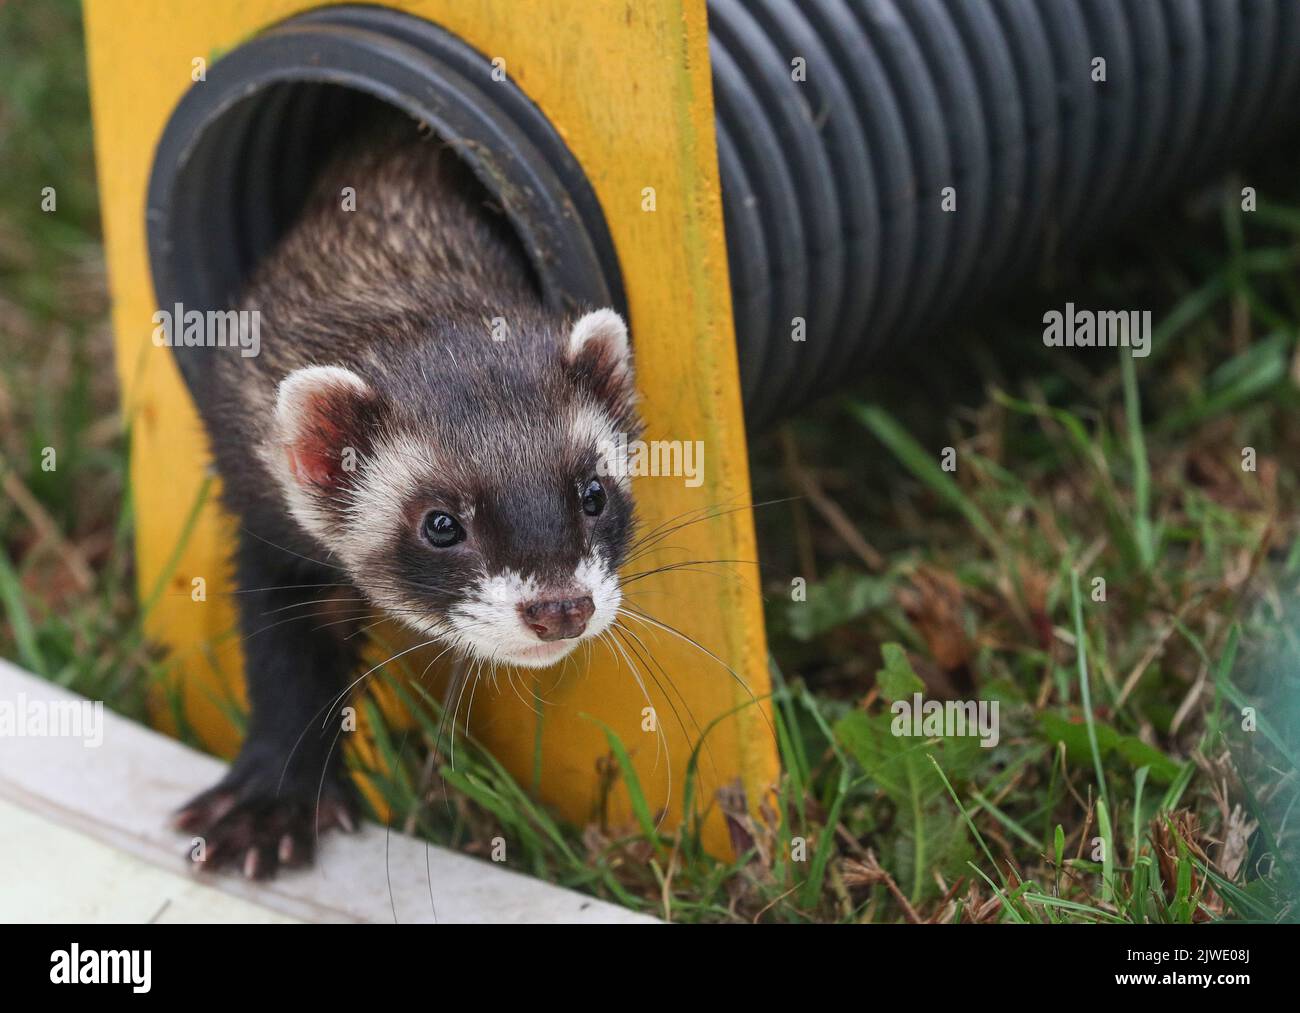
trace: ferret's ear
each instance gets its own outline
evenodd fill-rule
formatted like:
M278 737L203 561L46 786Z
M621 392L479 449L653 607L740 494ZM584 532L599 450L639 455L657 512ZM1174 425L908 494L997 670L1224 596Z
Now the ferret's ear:
M359 468L361 458L368 450L377 398L372 388L356 373L338 366L311 366L295 370L281 381L278 390L271 450L280 457L277 463L299 487L324 493L332 492L346 485Z
M569 336L566 357L568 363L580 382L590 387L597 396L609 404L632 397L633 389L632 357L627 327L620 315L607 307L587 313L574 324Z

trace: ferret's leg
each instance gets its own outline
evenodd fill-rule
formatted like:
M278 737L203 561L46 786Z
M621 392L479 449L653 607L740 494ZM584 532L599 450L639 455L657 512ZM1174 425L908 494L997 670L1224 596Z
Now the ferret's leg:
M190 801L177 815L176 826L202 839L202 847L191 848L191 855L209 869L233 865L255 879L273 875L279 866L311 863L318 831L337 826L350 830L357 822L356 798L341 761L342 698L357 661L353 640L346 639L354 624L337 620L356 613L365 603L339 600L361 597L344 579L341 572L312 564L244 534L237 557L238 594L250 712L247 736L230 772L219 784Z

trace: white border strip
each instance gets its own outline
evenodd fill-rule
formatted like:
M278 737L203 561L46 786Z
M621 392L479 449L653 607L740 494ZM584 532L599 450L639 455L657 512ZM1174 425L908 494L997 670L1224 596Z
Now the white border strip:
M391 923L653 923L654 919L410 837L369 824L355 834L332 833L323 841L315 868L283 874L268 883L252 883L234 875L204 875L202 881L228 893L303 921ZM169 815L179 804L221 778L226 765L173 740L104 710L102 745L92 749L76 738L0 736L0 797L168 870L184 870L187 839L169 828ZM0 700L71 701L79 698L0 659Z

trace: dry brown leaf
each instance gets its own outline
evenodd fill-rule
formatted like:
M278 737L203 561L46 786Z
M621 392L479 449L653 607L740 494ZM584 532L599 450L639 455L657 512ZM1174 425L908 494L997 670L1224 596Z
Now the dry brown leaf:
M963 620L963 595L960 583L953 574L922 566L912 577L909 586L900 588L897 593L899 603L925 640L932 658L947 674L968 673L970 663L974 656L974 646L966 632Z

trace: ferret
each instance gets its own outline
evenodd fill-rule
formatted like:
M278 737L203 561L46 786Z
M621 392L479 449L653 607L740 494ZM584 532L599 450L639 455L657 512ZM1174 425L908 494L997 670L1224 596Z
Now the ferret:
M640 432L628 327L610 307L567 315L546 305L526 255L506 219L451 148L406 126L376 130L334 159L322 173L297 220L253 273L238 304L260 313L261 354L206 348L210 381L199 406L228 508L239 521L234 563L250 713L245 741L226 778L179 810L176 825L203 840L203 868L234 867L253 879L313 861L318 828L353 829L359 803L335 748L340 708L358 667L356 630L381 613L474 662L531 668L551 666L611 627L622 599L618 570L628 551L635 511L624 469L610 456ZM347 210L345 187L355 189L355 210Z

